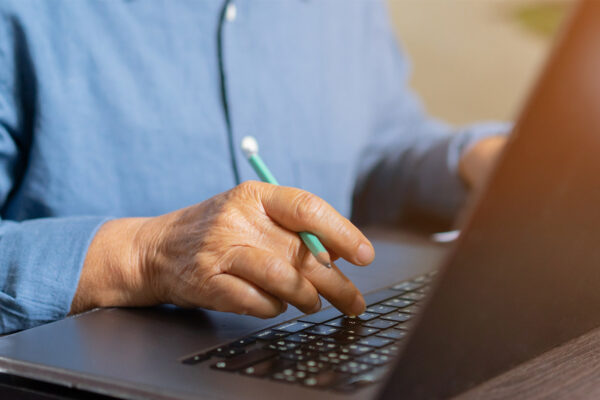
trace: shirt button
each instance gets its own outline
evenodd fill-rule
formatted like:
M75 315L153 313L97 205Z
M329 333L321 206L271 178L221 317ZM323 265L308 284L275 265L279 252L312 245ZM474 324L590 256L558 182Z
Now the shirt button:
M225 14L225 17L228 22L231 22L235 20L237 15L237 8L235 4L233 3L229 3L227 6Z

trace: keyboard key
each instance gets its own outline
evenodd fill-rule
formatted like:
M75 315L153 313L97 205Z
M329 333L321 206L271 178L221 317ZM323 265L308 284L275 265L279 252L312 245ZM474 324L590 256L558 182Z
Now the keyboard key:
M392 357L396 356L399 352L401 347L396 344L391 344L391 345L381 348L377 349L375 352L379 354L387 355Z
M389 330L382 331L377 334L378 337L382 337L394 340L398 340L406 336L406 331L404 331L396 329L387 329Z
M299 343L308 343L317 339L319 337L317 336L302 332L300 332L286 337L285 340L294 342Z
M369 321L373 319L378 317L380 315L372 313L365 312L355 317L347 317L351 319L356 318L362 321Z
M323 340L321 341L316 341L309 344L303 346L303 348L309 351L322 352L328 352L337 350L340 346L340 344L335 342L330 342Z
M419 312L420 311L420 307L418 305L414 304L413 305L401 309L400 311L404 313L415 314Z
M363 326L372 328L383 329L387 329L397 324L397 322L389 320L383 319L376 319L363 324Z
M374 305L367 308L366 311L370 313L385 314L396 310L396 307L392 307L381 304L376 304L378 305Z
M410 293L406 293L400 296L403 297L401 298L408 299L418 301L423 299L426 295L422 293L412 292Z
M334 352L331 352L327 353L323 353L318 356L317 360L321 362L324 362L330 364L339 364L350 360L350 356L347 354Z
M228 358L233 357L235 356L246 352L246 350L242 348L236 347L223 346L210 351L210 352L207 353L211 356L214 356Z
M297 368L288 368L281 371L285 376L293 376L297 379L300 380L305 379L308 375L306 371L295 369Z
M307 315L300 318L297 320L299 321L311 323L322 323L341 316L344 314L336 309L332 307L331 308L320 311L314 314Z
M277 331L281 331L291 333L295 333L310 327L314 325L310 323L296 321L292 321L281 325L277 327L273 328L273 329Z
M352 392L358 389L377 382L381 381L385 376L389 369L385 366L375 368L365 373L357 375L351 376L345 380L341 380L338 386L334 387L334 390L345 392Z
M269 376L284 369L288 368L294 365L295 362L275 357L277 358L271 358L246 368L241 371L243 374L251 376L262 377Z
M355 327L360 326L362 322L359 320L355 318L350 318L345 316L345 317L338 318L333 320L326 323L326 325L334 327L342 328L343 329Z
M276 356L276 352L264 349L257 349L231 358L222 360L217 362L210 367L217 369L228 371L236 371L269 358Z
M370 364L374 366L379 366L387 363L391 361L393 359L392 358L386 355L384 355L376 353L372 353L361 356L361 357L354 360L358 362Z
M382 304L385 304L383 305L399 308L404 308L414 304L414 301L405 299L400 297L390 299Z
M277 351L280 352L284 352L292 350L300 346L300 344L298 343L288 341L284 340L278 340L265 344L264 348Z
M351 361L340 365L335 368L335 370L340 372L352 374L356 374L365 372L373 368L373 366L369 364L357 362L355 361Z
M313 360L299 363L296 364L296 369L302 371L307 372L313 374L319 373L326 370L331 370L332 366L324 362Z
M356 335L361 336L363 337L372 335L377 333L380 330L375 328L363 326L358 326L347 329L344 332L348 334Z
M310 351L306 349L297 349L287 352L280 353L279 356L280 358L295 361L306 361L318 357L318 352L314 351Z
M289 335L289 333L276 331L269 329L265 330L257 333L252 336L258 340L264 341L268 341L285 337Z
M316 335L320 335L324 336L326 335L330 335L338 331L336 328L330 326L324 325L316 325L304 331L306 332L305 333Z
M210 355L205 353L200 353L188 358L183 360L182 363L188 365L194 365L206 360L210 358Z
M272 378L276 380L285 382L290 383L295 383L303 379L307 376L306 372L302 371L298 371L292 368L288 368L283 370L272 375Z
M256 342L256 338L252 337L246 337L248 338L244 338L231 343L230 342L230 346L237 347L243 347L247 346Z
M358 344L377 348L385 346L392 343L392 340L375 336L371 336L362 339L356 343Z
M324 339L324 340L328 341L332 341L339 344L349 344L354 342L360 339L360 336L350 333L346 331L341 331L329 337Z
M404 292L409 292L419 288L424 284L420 283L408 281L409 282L404 282L396 285L391 288L394 290Z
M381 317L382 318L388 320L399 322L404 322L409 320L412 316L412 315L401 312L392 312L394 313L387 314Z
M349 375L332 370L324 371L317 374L311 376L303 381L302 384L309 387L327 388L347 379Z
M373 348L371 347L356 344L352 344L347 346L342 347L339 351L343 353L349 354L353 356L359 356L363 354L367 353L373 350Z
M279 381L290 383L294 383L298 382L298 379L296 377L292 376L287 377L280 372L278 373L273 374L272 379Z
M392 297L398 296L398 292L390 289L381 290L373 293L371 293L363 296L367 306L370 306L374 304L379 303Z
M396 324L394 327L394 329L406 330L410 330L412 326L412 320L409 320L405 322L399 322L397 326Z

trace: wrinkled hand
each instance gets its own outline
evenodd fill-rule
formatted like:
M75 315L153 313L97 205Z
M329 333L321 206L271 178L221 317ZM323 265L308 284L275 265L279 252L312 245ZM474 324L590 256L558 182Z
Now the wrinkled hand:
M320 264L301 241L296 231L309 231L316 234L334 257L339 256L357 265L367 265L374 259L374 251L370 243L357 228L320 198L302 190L256 182L247 182L196 205L154 218L118 220L107 223L107 232L100 231L97 236L118 232L118 221L130 224L121 226L121 232L135 232L133 245L119 254L131 276L126 279L129 294L119 296L129 305L141 305L171 303L185 307L197 307L257 316L263 318L273 317L285 310L288 302L306 313L319 311L320 305L319 293L344 313L355 315L364 311L365 304L361 294L348 278L343 275L335 265L330 270ZM94 262L93 247L103 241L95 238L86 258L86 265ZM72 312L81 311L74 300ZM85 284L83 275L77 293Z

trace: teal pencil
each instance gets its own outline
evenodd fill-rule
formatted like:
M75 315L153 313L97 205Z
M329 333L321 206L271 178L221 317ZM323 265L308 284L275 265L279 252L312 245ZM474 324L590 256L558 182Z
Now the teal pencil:
M262 181L276 185L278 185L277 181L261 158L258 154L258 144L254 137L247 136L242 139L241 147L249 162ZM309 232L299 232L299 235L303 242L319 262L320 263L328 268L331 268L331 259L329 254L318 238L313 234Z

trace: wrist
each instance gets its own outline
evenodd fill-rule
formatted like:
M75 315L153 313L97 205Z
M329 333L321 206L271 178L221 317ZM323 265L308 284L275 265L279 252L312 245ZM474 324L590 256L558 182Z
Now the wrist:
M153 302L145 288L141 265L142 251L138 238L138 233L147 218L124 218L109 221L102 225L94 237L88 249L75 295L71 307L72 314L81 312L98 307L148 305Z

